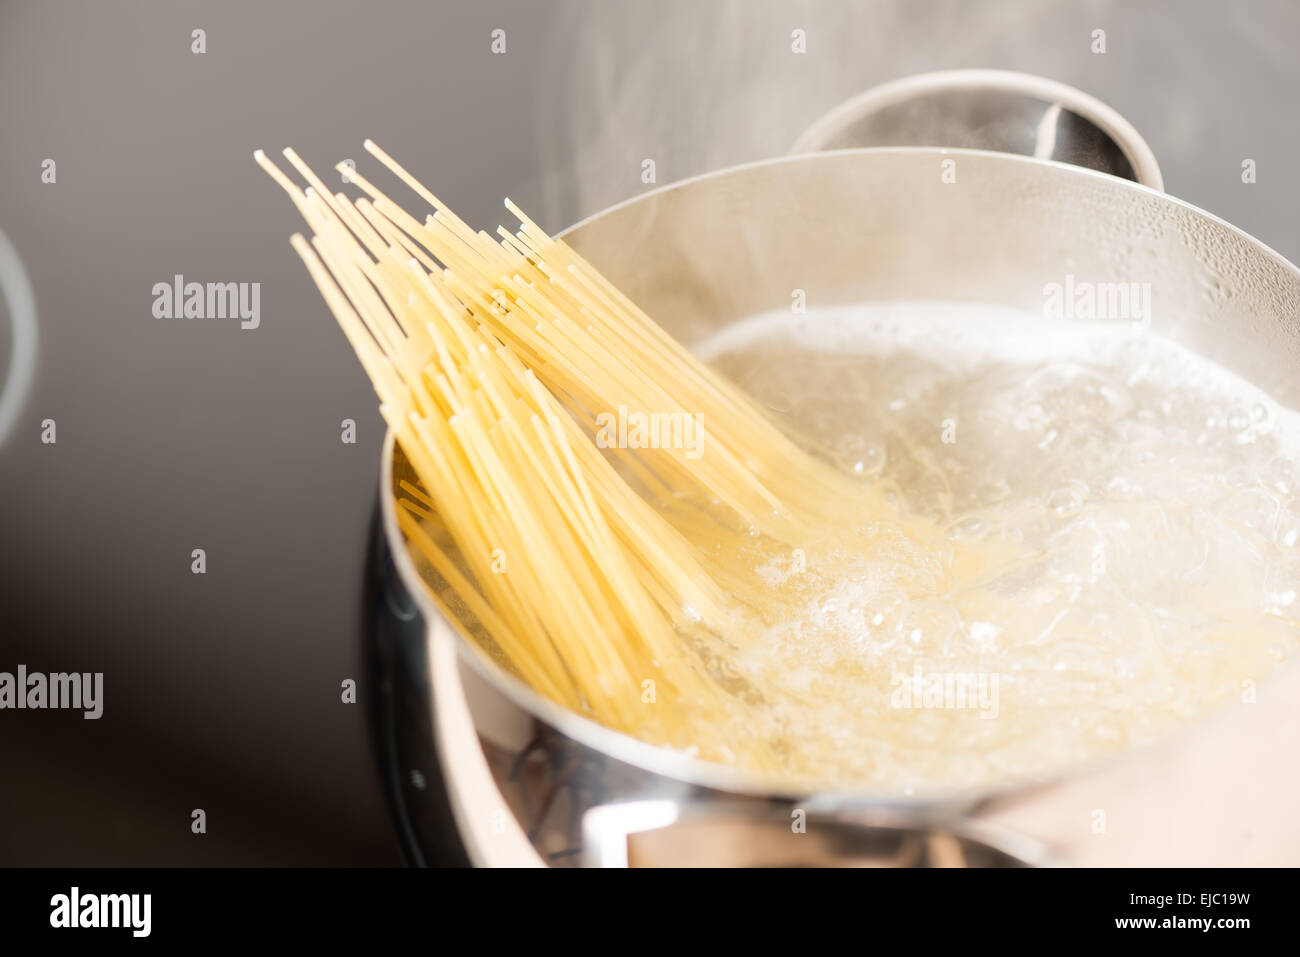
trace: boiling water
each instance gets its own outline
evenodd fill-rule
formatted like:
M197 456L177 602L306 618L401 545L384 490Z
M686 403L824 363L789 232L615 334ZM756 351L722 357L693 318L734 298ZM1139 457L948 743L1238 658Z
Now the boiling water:
M799 549L755 541L749 566L774 603L751 611L719 667L736 681L750 732L780 753L789 774L901 791L1007 783L1146 742L1211 708L1245 700L1276 665L1296 651L1300 582L1300 418L1229 372L1167 340L1115 323L1061 322L1044 334L1044 320L1000 309L917 303L758 317L728 329L698 350L805 438L853 472L896 486L899 507L940 533L920 547L887 522L849 522L833 535Z

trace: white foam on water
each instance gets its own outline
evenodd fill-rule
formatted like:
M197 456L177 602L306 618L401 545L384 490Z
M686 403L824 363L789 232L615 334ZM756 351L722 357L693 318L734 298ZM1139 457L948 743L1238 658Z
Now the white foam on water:
M797 574L783 556L762 555L753 569L758 580L791 596L796 614L764 625L758 638L737 652L732 665L762 692L768 730L802 770L903 791L980 785L1039 776L1066 765L1142 743L1241 695L1300 648L1300 417L1232 373L1171 341L1116 322L1055 321L987 305L894 303L809 312L766 314L732 326L696 349L808 442L826 450L845 470L896 482L907 510L946 528L952 554L1003 544L1016 557L1004 565L956 577L952 588L930 586L944 577L925 552L875 547L872 528L809 556L810 571ZM943 702L942 675L996 678L996 709Z

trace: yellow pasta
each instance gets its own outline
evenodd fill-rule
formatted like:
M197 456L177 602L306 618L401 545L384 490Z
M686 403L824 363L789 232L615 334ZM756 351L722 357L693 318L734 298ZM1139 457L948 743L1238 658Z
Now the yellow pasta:
M348 166L362 198L331 193L291 149L283 154L307 183L301 188L259 151L255 159L287 191L313 232L291 240L374 384L385 417L419 478L398 491L400 525L441 609L533 688L562 705L643 739L763 770L781 770L791 763L743 715L763 698L761 689L738 689L724 666L739 608L752 615L774 614L779 601L735 564L744 549L809 546L830 535L845 515L891 515L894 532L922 540L933 532L890 511L882 490L824 464L788 437L745 394L697 360L567 245L548 236L507 199L520 224L518 231L475 232L382 150L367 140L366 149L435 210L421 221ZM671 441L632 450L597 442L598 422L624 408L655 414L679 430ZM698 444L688 449L683 439L688 417Z

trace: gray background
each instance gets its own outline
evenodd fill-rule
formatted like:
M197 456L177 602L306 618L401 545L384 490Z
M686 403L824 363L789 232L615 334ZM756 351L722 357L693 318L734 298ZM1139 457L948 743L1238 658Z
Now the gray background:
M382 434L372 392L286 240L299 225L292 207L252 163L251 150L292 145L323 173L345 156L375 174L359 143L372 136L475 224L492 227L507 194L552 230L641 190L641 159L655 158L661 182L781 152L830 105L872 84L917 71L982 66L1032 71L1079 86L1118 108L1144 133L1162 164L1168 190L1237 224L1294 261L1300 257L1296 105L1300 84L1300 5L1289 2L656 2L114 2L4 2L0 8L0 225L18 248L34 285L41 328L36 382L13 433L0 447L0 670L104 671L105 717L94 723L75 713L0 711L0 863L394 863L399 860L370 747L363 707L339 703L340 681L362 676L361 575ZM262 282L261 325L153 319L151 287L178 272L195 281ZM339 443L341 418L359 422L358 444ZM207 810L208 834L190 834L190 809ZM208 574L190 574L192 548L207 549ZM58 444L40 444L40 421L57 419ZM808 54L790 54L790 30L807 30ZM1241 185L1240 162L1256 159L1260 182ZM507 54L490 54L490 30L507 30ZM1089 53L1090 31L1107 30L1108 53ZM41 160L57 160L57 184L41 184ZM207 30L207 53L190 53L192 29ZM0 334L0 370L10 350L7 322Z

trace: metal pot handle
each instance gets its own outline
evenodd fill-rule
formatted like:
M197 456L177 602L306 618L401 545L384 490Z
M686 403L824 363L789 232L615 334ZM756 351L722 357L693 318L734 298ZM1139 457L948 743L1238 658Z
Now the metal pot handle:
M1115 175L1163 191L1163 179L1153 152L1133 125L1105 103L1071 86L1034 75L1000 70L954 70L912 76L873 87L833 108L805 130L790 150L791 154L860 147L921 146L982 149L1060 161Z

